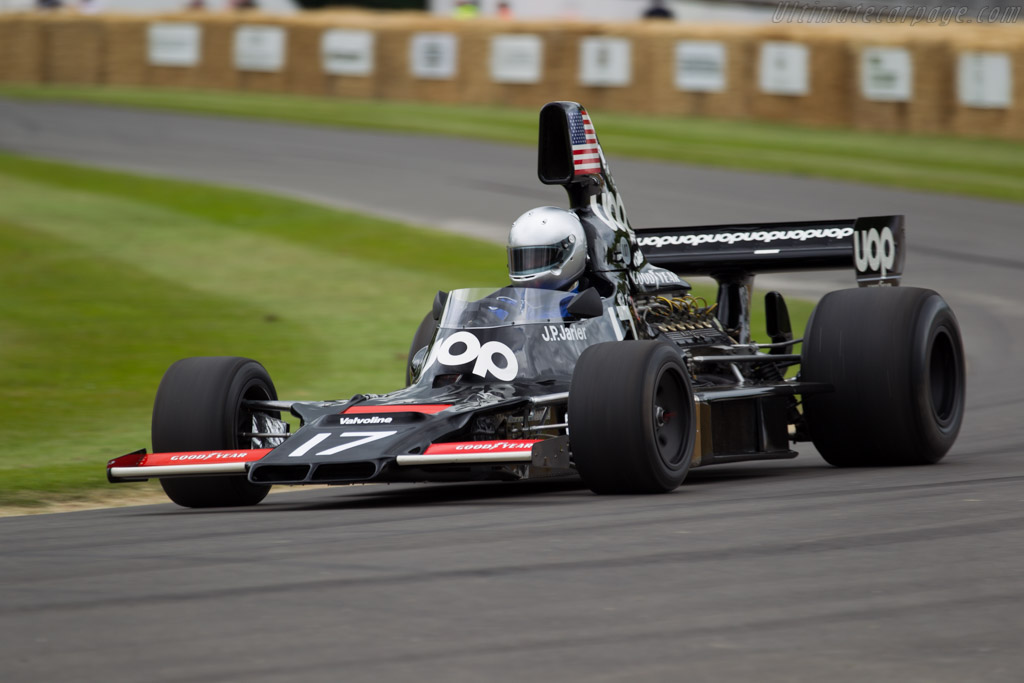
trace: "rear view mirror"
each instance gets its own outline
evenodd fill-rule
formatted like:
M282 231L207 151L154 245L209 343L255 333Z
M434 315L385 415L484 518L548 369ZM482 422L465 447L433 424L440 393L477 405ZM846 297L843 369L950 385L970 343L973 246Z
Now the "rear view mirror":
M570 316L581 319L601 317L604 313L604 308L602 300L596 289L592 287L575 295L569 302L566 307L567 312Z
M448 298L448 293L443 291L438 291L434 300L431 314L434 321L439 321L443 312L446 303Z
M424 346L415 353L410 364L409 379L410 384L417 381L424 367L428 352L429 347Z

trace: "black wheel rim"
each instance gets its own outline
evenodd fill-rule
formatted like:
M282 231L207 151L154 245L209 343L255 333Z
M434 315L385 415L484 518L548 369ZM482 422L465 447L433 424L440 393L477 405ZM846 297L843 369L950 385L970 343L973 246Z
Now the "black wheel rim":
M653 424L654 444L662 461L671 468L681 464L685 457L684 447L689 435L688 405L689 398L684 379L675 367L667 367L662 370L656 382L652 420Z
M254 381L245 388L237 409L236 430L234 447L238 449L246 449L253 448L253 438L245 435L251 433L264 431L264 426L258 418L258 412L247 409L242 401L253 400L273 400L267 388L262 382Z
M932 413L938 423L945 426L951 423L956 416L960 390L959 357L948 331L943 329L938 332L933 342L929 360L929 393Z

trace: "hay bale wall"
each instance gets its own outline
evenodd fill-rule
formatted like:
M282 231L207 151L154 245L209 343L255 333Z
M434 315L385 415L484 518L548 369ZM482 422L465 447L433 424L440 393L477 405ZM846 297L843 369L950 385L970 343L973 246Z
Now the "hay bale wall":
M102 66L104 46L102 22L98 19L72 16L55 16L42 22L43 42L42 71L46 82L68 84L98 84L103 82Z
M688 115L729 118L743 118L749 116L749 103L752 80L756 77L753 70L753 43L734 25L667 25L658 24L650 27L644 40L651 52L650 63L651 92L650 109L653 113L669 115ZM678 45L695 46L720 46L724 62L722 73L723 87L719 89L702 89L677 83L679 64Z
M145 84L147 73L147 21L133 18L113 18L102 23L103 37L102 65L103 83L111 85L136 86Z
M908 109L907 131L912 133L933 134L948 132L956 97L955 69L953 52L945 42L926 40L916 42L910 48L912 54L914 67L914 96Z
M1013 138L1024 137L1024 62L1024 41L1009 39L994 40L984 35L967 38L951 48L950 61L954 79L958 76L960 57L962 53L978 53L1003 56L1008 60L1010 71L1010 101L1008 106L992 104L984 106L964 104L956 94L956 85L948 125L949 131L961 136Z
M1024 25L980 25L793 24L762 26L631 22L612 24L482 20L460 21L415 13L350 10L305 13L286 18L256 13L184 13L146 17L90 16L25 13L0 16L0 82L138 85L420 101L535 107L555 99L576 99L594 110L751 119L876 131L983 136L1024 139ZM957 91L958 61L963 52L1003 53L1012 73L1012 98L996 105L960 102ZM863 51L879 46L907 49L912 64L912 92L908 102L865 97L860 81ZM808 50L808 89L787 94L763 92L759 80L759 63L765 43L799 44ZM190 22L201 29L201 58L196 65L160 66L149 63L149 25L154 22ZM244 70L235 65L234 46L236 32L241 25L281 27L286 33L285 60L280 71ZM583 44L595 36L629 44L630 76L626 82L581 83ZM357 42L372 34L372 71L326 71L322 46L325 34L333 29L357 30L362 38L343 36L340 40ZM419 34L450 34L457 44L453 76L414 74L413 44ZM504 70L501 79L493 74L492 55L499 36L505 49L515 49L526 65L520 72ZM700 68L709 69L712 85L693 80ZM366 60L366 42L345 59ZM606 43L602 54L613 55L616 48ZM539 75L531 68L540 59Z
M756 119L819 126L844 126L850 124L850 81L856 77L846 42L819 29L813 31L801 26L770 26L751 31L749 38L753 43L749 52L752 66L752 77L748 85L750 92L749 116ZM762 62L767 45L781 45L802 46L807 52L807 90L805 94L779 94L763 91L760 81L760 69L767 67Z
M566 47L565 32L561 28L529 22L487 21L473 26L473 37L469 68L465 75L462 97L464 102L479 104L537 108L550 101L564 98L563 85L572 77ZM539 47L537 79L533 80L524 73L520 79L504 77L503 81L493 78L492 67L499 40L507 42L524 40Z
M16 83L39 83L45 80L43 69L44 36L41 22L18 16L0 17L0 81Z

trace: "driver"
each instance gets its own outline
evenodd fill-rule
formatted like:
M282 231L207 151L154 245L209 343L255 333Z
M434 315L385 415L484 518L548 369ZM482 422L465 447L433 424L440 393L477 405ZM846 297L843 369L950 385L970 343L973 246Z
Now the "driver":
M553 289L574 293L578 291L579 281L584 273L587 260L587 244L584 229L578 217L572 211L550 206L531 209L523 214L512 225L507 246L509 275L513 286Z
M526 319L566 318L568 314L566 308L574 294L578 293L587 262L587 241L581 221L573 212L555 207L547 206L532 209L519 217L511 227L508 244L508 269L512 287L497 292L494 297L497 302L525 314ZM527 303L528 299L516 294L515 287L555 290L567 293L555 310L546 310L541 307L536 308ZM504 320L509 312L498 306L490 307L493 315Z

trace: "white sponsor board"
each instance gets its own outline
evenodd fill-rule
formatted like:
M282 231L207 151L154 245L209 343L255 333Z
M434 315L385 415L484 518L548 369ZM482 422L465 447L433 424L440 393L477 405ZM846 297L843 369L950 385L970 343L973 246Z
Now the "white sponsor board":
M967 107L1000 109L1011 107L1013 98L1012 87L1012 68L1009 54L998 52L966 52L959 55L957 89L959 102Z
M410 45L410 68L413 76L420 79L443 80L450 80L456 77L458 44L456 36L452 33L440 32L424 32L413 35Z
M200 25L193 23L169 22L151 23L147 28L147 47L148 63L153 66L186 67L194 67L199 65L201 58L201 47L202 31Z
M911 54L907 49L898 47L868 47L861 52L860 67L860 80L861 94L865 99L874 101L905 102L911 100L913 85L913 68Z
M374 57L375 35L372 31L349 29L330 29L323 32L321 39L321 49L322 65L324 72L331 75L354 76L370 76L374 70Z
M491 42L490 63L490 71L492 80L497 83L510 83L531 84L540 82L542 77L543 59L543 43L540 36L533 34L500 34L494 36Z
M770 42L761 43L758 72L760 89L762 93L781 95L800 96L809 94L809 48L797 42Z
M628 86L632 79L631 40L624 38L598 36L584 37L580 43L580 64L579 81L581 85L601 87L619 87Z
M726 44L716 41L678 41L675 47L675 86L680 91L703 92L723 92L727 86L726 65Z
M287 34L285 28L277 26L241 25L236 30L234 36L234 65L240 70L248 71L275 72L281 71L284 67L286 55Z

